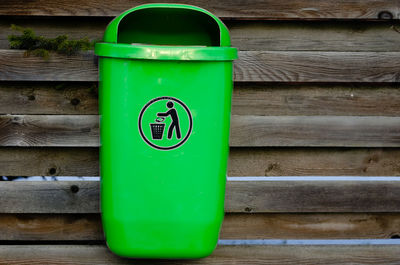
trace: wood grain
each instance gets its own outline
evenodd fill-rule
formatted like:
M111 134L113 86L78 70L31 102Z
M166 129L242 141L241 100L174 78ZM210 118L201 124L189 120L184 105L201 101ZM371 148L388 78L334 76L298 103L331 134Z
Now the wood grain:
M228 171L228 176L400 176L400 150L396 148L294 148L231 148Z
M398 44L400 40L400 21L394 20L385 22L381 21L269 21L250 21L224 20L230 31L232 45L242 51L252 50L283 51L362 51L399 52L400 48ZM105 28L111 19L102 17L74 17L74 25L70 24L70 19L65 17L32 17L28 20L24 17L0 17L0 49L9 49L8 35L18 33L10 29L10 25L14 24L34 29L35 34L53 38L57 36L66 34L72 39L78 39L86 37L92 40L102 40Z
M297 0L283 1L263 0L265 1L249 0L244 3L239 0L211 1L205 0L189 1L177 0L173 3L183 3L196 5L205 8L223 18L248 19L378 19L380 11L385 11L389 13L388 17L399 19L399 8L398 1L394 0L363 0L342 1L338 2L311 0L301 1ZM35 0L27 2L23 0L3 0L0 4L0 15L18 15L41 16L116 16L125 10L144 3L159 2L170 2L166 0L129 0L111 1L89 0L80 1L76 0L59 0L45 1Z
M7 146L88 146L99 146L99 127L97 115L78 115L70 116L48 115L0 115L0 145Z
M4 148L0 148L0 175L3 176L99 176L99 159L98 148L23 148Z
M0 213L99 213L99 182L85 181L74 182L70 181L62 182L44 181L24 182L16 182L4 181L0 183L0 196L2 203L0 206ZM75 192L70 188L74 185L78 187L79 191Z
M20 50L0 50L0 81L97 81L97 68L95 58L92 52L82 53L75 56L61 56L57 54L51 54L48 60L35 56L26 56L24 51Z
M398 44L400 39L399 32L400 24L398 20L393 20L389 22L355 21L284 21L237 21L226 21L226 24L229 28L233 46L238 48L243 51L251 50L256 51L262 50L271 51L344 51L348 52L375 51L385 52L390 51L394 52L400 49Z
M233 115L232 118L230 146L239 146L243 147L250 146L313 146L317 147L321 146L362 147L383 147L398 146L400 143L400 117L366 117L344 116L243 116Z
M223 222L220 239L320 239L369 239L373 238L386 239L398 236L400 232L400 213L335 213L313 214L265 214L226 214ZM0 241L102 241L104 237L101 225L101 219L99 214L0 214Z
M381 213L377 214L369 213L326 213L318 214L314 213L298 214L284 214L286 213L270 214L267 213L263 214L226 214L225 217L220 237L222 239L352 239L391 238L400 235L400 216L396 213Z
M192 260L131 260L120 258L113 254L104 245L38 245L34 246L20 245L5 245L0 248L1 264L30 264L34 265L53 264L74 264L81 265L86 264L90 265L95 264L178 264L205 264L209 265L246 264L317 264L323 265L342 264L396 264L400 263L400 257L398 254L400 250L400 245L254 245L218 246L212 255L204 259Z
M225 207L225 211L229 213L261 213L266 212L270 213L345 212L400 212L400 198L398 194L400 190L400 181L380 181L376 182L364 181L228 181ZM21 182L3 181L0 185L0 196L2 203L0 207L0 213L99 213L99 183L95 181L67 181L31 182L25 181ZM73 191L78 188L78 192Z
M98 114L98 93L97 84L93 83L83 83L75 82L71 83L33 82L28 83L12 82L4 82L0 84L0 113L3 114Z
M238 82L356 82L400 82L400 52L331 52L289 51L242 51L234 65L235 74L233 79ZM34 56L26 57L23 50L0 50L0 81L97 81L97 67L92 53L88 52L75 56L64 56L52 54L48 60Z
M234 65L236 81L271 82L378 82L400 82L400 61L398 57L400 53L394 52L302 52L289 51L287 52L274 51L247 51L239 53L239 58Z
M400 187L400 182L368 182L346 181L270 181L251 181L247 182L237 181L232 181L228 184L225 208L227 212L300 212L398 212L400 208L396 198L398 191L395 190Z
M242 115L279 116L283 115L296 116L308 115L353 116L400 116L400 83L382 84L319 84L315 85L303 84L253 83L235 83L233 94L232 113L236 115ZM0 114L98 114L97 85L91 82L15 82L0 83Z
M0 214L0 241L93 241L104 240L100 214Z
M232 105L232 113L236 115L254 115L267 116L274 115L278 116L289 115L289 116L310 115L349 116L400 116L400 83L386 84L341 84L337 85L333 84L320 84L316 85L302 84L281 84L269 83L265 84L245 83L236 83L234 89Z
M228 176L400 176L400 150L392 148L266 148L231 148L228 166ZM97 148L81 148L77 147L69 148L45 148L4 147L0 149L0 176L99 176L99 157Z
M230 146L235 147L258 147L299 146L328 147L400 147L400 117L317 116L256 116L248 115L244 116L232 115ZM99 127L97 115L0 115L0 146L33 146L37 147L44 146L75 147L99 147Z

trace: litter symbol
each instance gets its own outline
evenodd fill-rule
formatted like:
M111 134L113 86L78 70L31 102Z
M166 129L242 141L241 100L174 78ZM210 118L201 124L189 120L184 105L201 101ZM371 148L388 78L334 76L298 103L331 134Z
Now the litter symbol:
M140 113L138 122L140 135L145 142L152 147L161 150L169 150L174 149L182 145L189 137L192 131L193 124L192 123L192 116L188 107L179 99L171 97L158 97L148 102L142 109Z

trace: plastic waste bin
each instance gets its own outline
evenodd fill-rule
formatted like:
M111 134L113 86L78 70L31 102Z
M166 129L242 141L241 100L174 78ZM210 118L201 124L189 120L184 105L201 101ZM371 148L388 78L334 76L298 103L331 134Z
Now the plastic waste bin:
M224 199L227 165L232 85L232 61L237 58L237 50L231 47L228 29L217 17L205 10L194 6L171 4L147 4L128 10L117 17L107 26L103 42L96 44L95 52L99 57L99 88L101 145L100 154L101 182L101 209L103 226L108 247L116 254L127 257L148 258L199 258L209 255L216 246L224 212Z

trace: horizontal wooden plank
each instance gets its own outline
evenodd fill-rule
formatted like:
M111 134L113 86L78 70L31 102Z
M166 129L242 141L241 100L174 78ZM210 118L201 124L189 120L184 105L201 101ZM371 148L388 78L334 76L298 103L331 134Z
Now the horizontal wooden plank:
M242 83L236 83L234 89L232 105L232 113L236 115L254 115L267 116L274 115L278 116L283 115L289 115L293 116L304 115L314 115L347 116L353 115L356 116L400 116L400 83L372 85L374 84L364 84L360 85L350 84L342 84L338 85L330 84L320 84L316 85L302 84L280 84L270 83L266 84Z
M63 182L44 181L32 182L20 182L2 181L0 184L0 197L3 202L0 207L0 213L99 213L99 182L95 181ZM78 187L78 192L74 192L74 188L70 188L74 185Z
M222 245L217 247L212 255L204 259L190 261L190 264L216 264L220 265L229 264L318 264L324 265L331 264L396 264L400 263L400 257L398 254L400 250L400 245L235 245L227 246ZM129 260L118 257L110 252L105 246L99 245L5 245L0 248L1 264L30 264L34 265L51 264L111 264L155 264L154 260ZM155 263L165 264L188 264L189 260L159 260Z
M399 146L400 142L400 117L366 117L344 116L240 116L232 115L232 131L230 143L232 146L315 146L372 147L382 147Z
M399 21L382 22L360 21L257 21L227 21L226 23L230 31L233 46L243 50L289 51L358 51L378 51L385 52L390 51L394 52L400 49L398 44L400 37L398 33L400 26Z
M214 1L203 0L191 1L177 0L173 3L183 3L196 5L209 10L218 16L224 18L247 19L372 19L399 18L399 8L398 1L394 0L358 0L334 2L328 1L309 0L303 1L294 0L288 1L280 1L266 0L262 1L248 0L244 5L242 1L236 0ZM111 1L89 0L80 1L76 0L56 0L43 2L37 0L27 2L23 0L3 0L0 4L0 15L18 15L41 16L115 16L125 10L144 3L159 2L170 2L166 0L129 0ZM382 15L383 10L386 14Z
M249 181L247 182L237 181L228 182L226 206L225 207L228 212L337 212L396 212L400 211L400 199L396 199L398 193L397 189L400 189L400 182L368 182L346 181L280 181L276 182L262 181Z
M334 212L400 212L400 198L398 194L400 190L400 181L379 181L375 182L369 181L228 181L225 207L225 211L231 213L260 213L264 212L275 213ZM99 213L99 183L95 181L66 181L32 182L26 181L22 182L4 181L0 183L0 196L2 203L0 207L0 213Z
M254 51L240 52L238 61L234 64L236 81L275 82L400 82L400 53L394 52L304 52Z
M356 116L400 116L400 83L382 84L338 84L322 84L314 85L304 84L256 83L235 83L233 94L232 113L236 115L243 115L278 116L285 115L298 116L305 115ZM98 93L96 84L91 82L16 82L5 82L0 84L0 114L98 114Z
M400 52L336 52L282 51L243 51L239 53L239 58L234 65L235 74L233 79L238 82L358 82L400 82ZM49 60L34 56L26 57L23 50L0 50L0 81L97 81L97 66L92 51L73 56L64 56L52 54Z
M314 214L310 213L302 214L283 214L227 214L225 217L220 237L222 239L348 239L395 238L400 235L400 215L396 213L332 213Z
M246 21L224 20L230 31L232 46L236 47L243 51L250 50L285 51L364 51L399 52L400 48L398 44L400 40L400 21L354 21L350 22L346 21ZM66 34L72 39L78 39L86 37L92 40L101 40L105 29L111 19L98 17L76 17L72 26L68 17L32 17L28 20L24 17L0 17L0 49L6 49L10 46L6 36L17 33L9 28L11 24L32 28L39 35L53 38L57 36Z
M99 176L99 159L98 148L0 148L0 176Z
M294 146L333 147L400 147L400 117L383 117L333 116L253 116L249 115L243 116L233 115L232 120L230 146L235 147ZM99 127L97 115L0 115L0 146L54 146L85 147L99 147Z
M372 148L368 149L364 148L231 148L229 160L229 176L400 176L400 150L393 148Z
M0 241L70 241L93 241L104 240L100 214L0 214Z
M25 57L25 51L19 50L0 50L0 81L97 81L97 68L95 58L92 52L85 53L75 56L62 56L55 54L51 54L50 59L46 60L40 57L34 56Z
M400 176L400 150L392 148L278 148L231 148L228 166L228 176L235 176ZM0 152L0 176L99 176L98 148L27 148L1 147Z
M97 115L76 115L72 116L48 115L0 115L0 145L7 146L90 146L99 146L99 123Z
M87 83L74 83L44 82L46 83L38 82L23 83L15 82L2 82L0 85L0 114L98 114L98 93L97 84L89 82Z
M337 239L384 239L393 238L400 235L400 213L337 213L311 214L226 214L223 222L220 239ZM99 214L0 214L0 241L102 241L104 237L101 225L101 219Z

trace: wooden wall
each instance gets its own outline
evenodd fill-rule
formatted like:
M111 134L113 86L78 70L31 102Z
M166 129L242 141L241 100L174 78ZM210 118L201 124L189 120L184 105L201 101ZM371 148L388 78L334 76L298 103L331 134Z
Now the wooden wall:
M285 1L269 0L209 0L187 1L175 0L174 2L194 4L208 9L224 19L231 32L233 46L240 48L239 59L235 64L235 85L233 98L231 144L228 176L241 177L239 182L230 177L227 185L226 214L220 239L387 239L400 237L400 183L395 177L400 175L400 0L289 0ZM100 39L108 22L121 11L148 1L130 0L30 0L1 0L0 5L0 176L98 176L97 64L92 51L70 57L52 54L49 60L36 57L24 57L24 51L9 49L7 38L11 24L31 27L39 34L49 37L66 34L73 38ZM99 183L94 181L21 182L2 181L0 187L0 264L120 264L129 262L113 255L105 248L99 213ZM341 264L345 263L400 264L400 245L379 245L220 245L211 257L192 263L199 264ZM295 181L268 177L303 176ZM189 262L164 261L163 264L185 264ZM154 264L154 261L130 261L142 264ZM318 181L309 176L321 176Z

